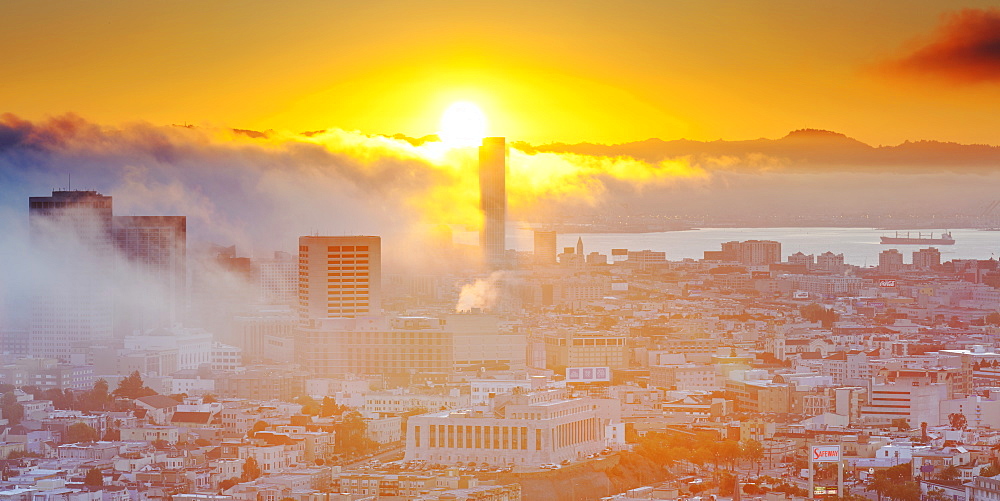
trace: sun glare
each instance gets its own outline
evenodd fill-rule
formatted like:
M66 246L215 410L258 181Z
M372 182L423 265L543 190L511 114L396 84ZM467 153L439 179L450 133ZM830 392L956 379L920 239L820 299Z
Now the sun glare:
M478 146L487 133L487 120L485 115L476 104L466 101L452 103L444 112L441 119L439 136L446 145L452 147Z

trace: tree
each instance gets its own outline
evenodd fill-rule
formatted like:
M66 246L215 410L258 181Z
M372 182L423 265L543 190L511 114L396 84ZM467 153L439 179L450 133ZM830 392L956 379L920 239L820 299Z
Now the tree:
M962 413L952 413L948 415L949 426L956 430L965 430L967 426L967 420L966 416Z
M344 414L342 418L335 428L337 438L334 449L336 453L347 454L360 454L366 451L370 445L370 441L367 437L367 425L360 414L355 411L351 411Z
M233 478L226 479L220 482L219 487L220 491L225 491L241 482L240 478L232 477Z
M1000 326L1000 312L993 312L985 316L984 322L989 325Z
M953 465L948 465L935 475L936 478L940 483L948 485L957 485L961 483L960 480L961 472Z
M910 427L907 418L896 418L891 421L891 426L895 427L899 431L906 431L910 429Z
M838 320L839 316L832 308L828 309L816 303L812 303L802 307L800 309L801 316L811 322L819 322L826 328L832 327L832 324Z
M876 471L873 480L866 488L866 490L872 490L877 493L880 499L885 496L893 500L904 501L919 501L920 491L919 485L913 479L911 475L911 463L907 462L880 471Z
M216 395L209 393L210 394L205 394L202 399L203 403L213 403L218 402L218 399Z
M70 425L67 429L66 436L64 442L69 443L90 442L97 441L99 437L98 432L93 428L87 424L82 422L78 422Z
M242 467L241 480L245 482L253 481L261 476L261 471L257 462L254 457L251 456L246 459Z
M979 476L988 477L992 477L1000 474L1000 468L995 464L991 464L980 471Z
M80 410L87 411L100 410L104 410L107 406L110 400L109 389L108 383L105 379L101 378L94 383L93 388L82 395L78 406Z
M102 471L98 468L94 467L87 471L84 481L84 485L91 487L104 487L104 477Z
M753 439L746 439L740 442L740 457L747 460L752 464L756 464L758 473L759 474L762 460L764 456L764 451L763 446L760 442Z
M333 397L328 396L324 396L320 411L320 417L330 417L336 415L341 415L344 411L344 407L338 405Z
M247 434L248 438L254 438L257 432L265 430L269 426L267 422L262 420L254 423L254 424Z
M309 415L314 416L320 414L321 410L320 404L315 401L312 397L307 395L303 395L298 398L296 402L303 406L302 407L300 412L305 415Z
M135 370L129 375L122 379L114 392L114 397L133 399L156 394L156 392L145 385L138 370Z
M9 424L16 425L20 423L24 416L24 406L17 402L17 398L14 391L4 393L0 400L0 411L3 417L8 420Z

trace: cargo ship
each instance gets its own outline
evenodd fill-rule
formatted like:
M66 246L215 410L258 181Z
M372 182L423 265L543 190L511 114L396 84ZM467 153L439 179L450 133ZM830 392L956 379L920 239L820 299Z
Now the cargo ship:
M934 238L933 233L925 235L918 232L915 237L911 237L909 231L902 236L898 231L893 237L885 236L881 236L881 244L921 245L953 245L955 241L950 232L946 232L942 233L940 238Z

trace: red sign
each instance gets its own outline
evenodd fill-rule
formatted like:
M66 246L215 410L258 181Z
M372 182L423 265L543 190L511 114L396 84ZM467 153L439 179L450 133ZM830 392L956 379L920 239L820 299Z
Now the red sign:
M880 280L879 281L879 286L882 287L896 287L896 280L888 279L882 279Z

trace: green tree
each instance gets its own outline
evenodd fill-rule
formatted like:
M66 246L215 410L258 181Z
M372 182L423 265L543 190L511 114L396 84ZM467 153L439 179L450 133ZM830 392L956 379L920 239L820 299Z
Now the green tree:
M344 411L344 407L338 405L333 397L328 396L324 396L321 407L320 414L321 417L330 417L336 415L341 415Z
M883 496L895 501L918 501L920 496L920 491L918 483L914 480L911 474L912 464L908 462L879 471L876 471L873 480L866 488L866 490L872 490L876 492L880 500Z
M219 486L220 492L227 490L232 487L240 483L242 479L235 477L231 477L233 478L226 479L220 482Z
M87 424L82 422L77 422L68 426L64 442L69 443L90 442L97 441L99 437L98 432L93 428Z
M210 394L205 394L202 399L203 403L213 403L218 402L218 398L216 395L209 393Z
M78 405L79 409L85 411L104 410L110 401L109 387L108 382L102 378L95 382L92 389L82 395Z
M156 394L156 392L145 385L138 370L136 370L121 380L118 386L114 392L114 396L120 398L134 399Z
M265 421L260 420L260 421L255 422L250 431L248 431L247 436L250 438L254 438L257 432L265 430L270 425Z
M19 424L24 417L24 406L17 402L16 394L12 391L4 393L0 400L0 411L3 417L8 420L9 424L14 425Z
M254 457L248 457L243 464L242 469L241 480L245 482L253 481L261 476L261 471L257 462Z
M335 427L336 435L337 439L335 443L334 449L336 453L345 454L362 454L372 446L371 442L367 437L367 425L360 414L355 411L351 411L344 414L341 420Z
M967 420L966 416L962 413L952 413L948 415L949 426L956 430L965 430L967 426Z
M321 410L320 404L317 402L312 397L307 395L303 395L298 398L296 402L303 406L302 407L300 412L305 415L314 416L320 414Z
M1000 312L993 312L985 316L984 322L989 325L1000 326Z
M811 322L819 322L826 328L832 327L832 324L839 319L839 315L831 309L823 307L815 302L800 308L800 314L807 320Z
M760 442L753 439L746 439L739 442L740 450L740 457L748 461L752 464L756 464L758 475L759 475L762 462L764 455L764 450L763 446Z
M98 468L95 467L88 470L85 477L84 481L84 485L91 487L104 487L104 477L102 471Z
M960 480L961 472L953 465L948 465L935 475L935 477L940 483L948 485L957 485L961 483Z

